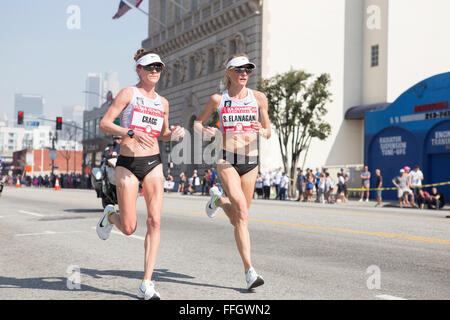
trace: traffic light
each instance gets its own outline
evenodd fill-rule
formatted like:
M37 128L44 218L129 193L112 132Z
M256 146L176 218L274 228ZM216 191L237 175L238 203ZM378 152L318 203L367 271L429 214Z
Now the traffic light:
M23 123L24 113L23 111L19 111L18 114L17 123L18 125L22 125Z
M62 130L62 117L56 117L56 130Z

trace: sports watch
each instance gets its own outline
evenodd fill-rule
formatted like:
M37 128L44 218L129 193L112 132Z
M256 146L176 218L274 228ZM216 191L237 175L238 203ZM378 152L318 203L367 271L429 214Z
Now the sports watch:
M129 130L127 133L130 138L133 138L135 134L133 130Z

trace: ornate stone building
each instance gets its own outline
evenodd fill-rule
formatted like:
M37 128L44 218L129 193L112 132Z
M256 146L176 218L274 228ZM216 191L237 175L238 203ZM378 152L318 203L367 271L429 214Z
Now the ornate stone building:
M142 46L148 50L153 50L161 56L167 67L162 74L157 90L162 95L167 98L170 104L170 124L183 125L191 134L194 120L202 110L212 94L220 92L224 75L225 64L228 57L236 53L244 52L248 54L251 60L260 66L262 45L262 19L260 15L260 1L255 0L245 1L241 0L187 1L188 0L163 1L150 1L149 38L143 41ZM173 175L183 171L190 177L192 170L202 168L201 164L185 164L172 169ZM258 79L261 75L261 67L253 73L248 85L251 88L256 88ZM162 145L161 151L165 160L169 160L166 151L170 147ZM172 2L178 2L179 6ZM192 151L192 163L194 156Z
M385 106L392 102L403 92L423 79L449 70L450 43L443 41L450 22L444 15L450 10L450 1L402 0L391 1L384 0L150 0L149 36L142 44L144 48L154 50L160 54L168 65L158 89L171 103L170 123L182 125L190 130L195 117L199 115L210 95L220 91L224 72L224 63L231 54L243 51L258 65L248 84L249 88L256 88L259 77L267 78L292 69L303 70L314 75L328 73L331 78L332 101L327 105L328 113L324 118L332 127L331 135L324 141L314 140L306 153L302 153L298 166L314 168L320 167L337 168L360 168L364 163L364 124L366 112ZM261 171L272 170L282 165L277 136L273 133L271 140L260 139ZM176 166L189 175L196 166Z

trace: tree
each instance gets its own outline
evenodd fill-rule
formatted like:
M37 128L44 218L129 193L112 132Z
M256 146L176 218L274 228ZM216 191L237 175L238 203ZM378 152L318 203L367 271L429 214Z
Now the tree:
M294 178L297 165L299 161L301 153L305 150L305 161L306 159L307 151L313 139L325 140L331 133L331 125L323 120L328 111L326 107L327 103L331 102L331 93L328 89L331 81L329 74L321 74L316 77L301 70L296 71L292 69L285 73L276 75L268 79L260 79L258 89L266 94L268 100L269 108L268 112L270 120L273 125L278 136L285 172L289 174L291 178ZM293 180L292 179L290 185L293 191Z

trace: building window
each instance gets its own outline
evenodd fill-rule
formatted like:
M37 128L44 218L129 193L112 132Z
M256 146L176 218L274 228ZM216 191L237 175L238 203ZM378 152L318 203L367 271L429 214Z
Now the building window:
M214 49L209 49L208 52L208 73L213 73L215 70L215 56Z
M183 17L183 0L175 0L178 5L177 7L176 5L176 20L181 20Z
M233 55L237 54L237 46L236 41L235 39L231 39L229 42L229 55Z
M191 11L196 11L200 9L200 0L191 0Z
M167 24L167 0L160 0L160 22L164 23L162 24ZM161 28L164 28L162 25Z
M375 45L371 47L371 67L377 67L379 64L379 45Z
M190 57L189 60L188 72L189 74L189 79L192 80L195 78L196 66L195 59L194 57Z

